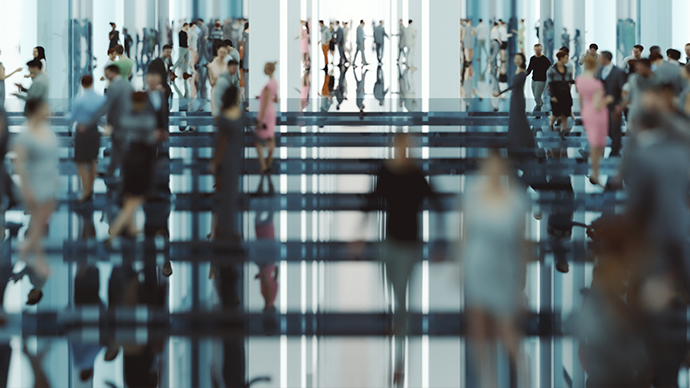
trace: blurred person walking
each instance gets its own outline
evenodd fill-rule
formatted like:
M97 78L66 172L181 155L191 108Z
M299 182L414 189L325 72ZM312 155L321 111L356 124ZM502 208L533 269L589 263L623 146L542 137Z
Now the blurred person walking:
M48 119L50 112L47 102L40 100L29 100L26 105L25 113L27 118L26 127L12 142L12 148L16 154L15 168L21 180L21 189L26 206L31 218L26 240L21 249L21 258L33 272L44 281L50 274L50 268L46 260L41 242L55 207L57 192L59 185L58 156L58 140L53 131L49 128ZM30 254L34 254L34 260L29 260ZM35 282L31 282L39 289Z
M270 62L265 64L264 72L270 79L262 90L260 97L260 107L257 115L257 119L255 131L255 145L258 155L260 170L261 173L266 174L270 173L273 160L273 154L275 147L275 130L277 115L274 104L278 102L277 91L278 93L278 84L273 75L275 71L277 62ZM267 148L267 156L264 158L264 148Z
M409 155L412 145L408 134L404 133L394 136L394 157L384 162L377 175L376 185L364 210L368 212L382 209L387 213L386 228L386 240L382 242L380 259L385 266L386 276L389 283L386 287L392 287L394 299L394 323L393 332L396 343L395 365L393 382L395 386L402 386L404 379L404 344L408 331L407 292L409 280L415 265L420 262L423 256L418 217L425 199L431 200L435 210L441 210L441 205L432 187L414 161ZM356 254L360 254L364 246L361 242L352 246ZM368 214L363 218L363 225L358 229L365 230Z
M74 157L82 184L82 194L77 201L78 204L85 202L92 199L94 182L98 172L98 157L101 137L97 125L85 126L79 126L81 124L90 122L94 114L104 105L106 98L96 93L93 89L93 77L89 75L82 77L81 82L83 93L75 98L73 105L70 121L77 123L77 129L74 136Z
M589 56L584 59L584 67L585 71L574 81L579 95L582 120L584 128L591 150L591 162L592 172L589 179L592 184L596 185L600 185L599 178L599 167L600 161L603 155L607 135L609 131L609 112L606 106L614 100L614 96L606 96L606 92L603 83L594 76L597 69L597 60L593 57Z
M524 386L517 381L526 377L520 347L522 334L519 325L520 316L526 305L526 298L523 291L525 284L525 265L529 250L525 239L526 215L532 208L523 188L518 188L510 179L507 183L505 178L510 175L509 164L493 150L482 163L478 177L465 190L460 206L464 222L460 239L461 262L463 266L465 297L469 340L474 343L480 372L479 376L483 386L498 387L496 358L490 356L489 345L498 340L508 353L511 370L511 386Z

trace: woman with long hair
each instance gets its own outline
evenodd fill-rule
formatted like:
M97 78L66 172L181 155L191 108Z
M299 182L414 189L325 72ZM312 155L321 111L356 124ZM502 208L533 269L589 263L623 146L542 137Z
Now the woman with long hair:
M517 53L514 57L514 62L517 68L511 86L501 92L494 93L495 98L510 90L512 91L510 105L510 119L508 133L508 153L510 157L520 159L535 156L536 141L530 127L526 114L524 91L524 87L527 75L526 70L526 59L523 53Z
M38 46L34 48L32 53L34 60L38 60L42 63L42 67L41 71L47 74L47 64L45 54L45 50L42 46ZM33 78L33 75L29 74L28 74L23 77L27 78Z
M275 147L275 132L277 113L274 106L278 101L277 93L278 89L278 84L273 75L275 71L277 62L267 62L264 68L264 72L270 79L262 90L260 97L260 107L257 119L255 133L255 146L257 151L261 173L270 173L273 160L273 154ZM264 159L264 149L267 148L267 157Z
M41 241L54 209L56 201L56 194L59 184L58 157L58 140L53 131L49 128L48 119L50 112L48 105L44 102L39 100L31 100L26 103L25 112L27 119L25 128L14 140L12 149L16 152L15 168L21 180L21 189L26 206L31 218L25 244L21 247L21 258L33 269L36 274L45 279L50 275L50 268L45 259ZM34 261L29 261L29 254L34 254Z

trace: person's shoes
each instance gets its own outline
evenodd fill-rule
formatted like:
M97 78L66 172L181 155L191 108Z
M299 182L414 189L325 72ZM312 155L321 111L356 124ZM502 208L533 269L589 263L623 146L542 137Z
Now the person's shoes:
M580 155L581 155L584 160L588 160L589 158L589 152L583 149L579 149L578 151Z
M569 271L569 266L567 261L562 261L560 260L556 262L556 270L562 273L568 273Z
M93 193L92 191L89 195L79 198L76 202L77 205L80 205L93 200Z
M165 262L161 270L161 272L165 277L169 277L172 275L173 271L170 262Z
M111 361L115 359L119 353L119 347L115 348L108 348L104 356L104 360L107 361Z
M185 81L192 77L192 74L187 73L183 73L183 78Z

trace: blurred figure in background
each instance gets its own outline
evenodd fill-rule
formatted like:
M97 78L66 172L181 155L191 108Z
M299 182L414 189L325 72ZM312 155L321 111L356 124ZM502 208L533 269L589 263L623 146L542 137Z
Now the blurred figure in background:
M690 288L690 266L688 262L687 238L690 225L690 212L688 208L688 193L690 189L690 147L686 135L677 131L662 109L663 98L659 90L647 90L642 96L643 111L640 115L633 141L626 152L621 169L628 193L627 212L631 224L639 229L635 236L640 245L629 281L627 301L643 315L645 326L644 334L649 357L652 385L656 387L677 387L679 370L687 350L686 337L686 321L677 319L685 316L687 306L686 297Z
M50 110L46 102L38 100L31 100L26 103L26 112L27 120L25 129L18 136L13 139L13 149L16 154L15 168L21 180L21 187L23 196L27 209L31 215L31 219L25 242L21 249L22 260L26 262L28 267L44 282L50 274L50 268L46 260L41 241L43 237L55 207L57 192L59 185L58 158L58 140L48 124ZM29 260L29 254L34 254L34 260ZM40 290L39 285L32 281L35 287Z
M461 261L464 269L465 307L467 312L469 340L474 342L480 371L479 376L483 386L496 387L498 383L496 359L491 357L489 349L497 339L508 352L511 368L511 383L518 385L519 378L526 378L520 347L521 334L519 321L521 314L526 305L526 298L523 292L525 284L525 263L529 253L525 233L525 220L531 206L523 188L517 186L510 178L509 164L494 150L482 163L479 176L466 190L460 204L464 222L460 239Z
M1 61L0 63L0 107L4 107L5 103L5 94L6 96L5 87L5 80L15 74L22 71L21 67L16 69L10 73L6 73L6 70ZM0 49L0 55L2 52Z
M273 154L275 147L275 130L277 115L274 104L278 102L277 91L278 93L278 84L273 75L275 71L277 62L270 62L265 64L264 73L270 78L266 85L262 90L260 97L260 106L257 118L255 133L255 147L257 151L261 173L270 173L273 160ZM264 158L264 148L267 148L267 156Z
M613 96L606 96L606 92L603 83L594 77L597 67L597 60L593 57L589 56L584 59L584 66L585 70L582 75L578 76L575 82L579 94L583 125L591 150L592 173L590 177L590 182L595 185L599 185L599 166L604 150L606 143L606 139L609 129L609 114L608 109L605 109L608 104L614 101Z
M77 201L79 204L92 199L94 182L98 172L97 160L100 146L100 134L97 125L80 126L80 124L89 122L94 114L102 107L106 100L103 96L96 94L93 88L93 77L89 75L82 77L81 82L84 91L81 95L75 98L70 121L75 122L78 128L74 137L74 159L76 163L82 186L82 194Z
M146 196L152 185L155 159L156 145L159 135L157 128L158 121L154 112L148 109L149 96L143 92L137 92L132 95L132 113L121 119L122 128L129 143L129 148L125 156L122 169L124 178L122 193L124 198L122 208L116 219L111 223L109 232L110 236L105 244L109 244L112 238L122 235L126 237L135 237L138 233L135 223L134 215L144 202Z
M431 186L410 155L412 145L408 134L402 133L394 137L394 157L384 162L377 176L375 188L364 211L384 210L387 214L386 227L386 240L382 243L380 260L384 263L389 286L393 288L394 304L394 323L393 332L396 342L395 367L393 384L400 387L404 380L404 341L408 332L407 289L410 276L416 264L423 258L418 217L425 200L432 199L435 210L441 210L441 205ZM357 255L363 248L363 243L353 246ZM359 230L366 230L364 224ZM369 219L365 216L363 224Z

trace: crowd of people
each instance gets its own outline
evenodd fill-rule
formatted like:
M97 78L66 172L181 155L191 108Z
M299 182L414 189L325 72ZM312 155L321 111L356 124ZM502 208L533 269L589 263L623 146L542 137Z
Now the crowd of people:
M591 161L590 183L611 191L626 188L628 206L621 214L607 214L587 227L594 258L594 275L577 326L582 364L589 375L589 386L673 386L688 348L685 338L668 329L690 301L690 257L686 247L690 220L690 43L684 47L686 64L681 64L681 51L652 46L647 53L637 44L621 69L613 64L613 54L592 43L584 55L572 59L567 46L548 59L539 43L528 61L524 53L524 20L517 31L509 32L506 23L498 19L490 29L481 19L475 28L470 19L462 22L463 61L457 66L468 77L472 77L472 61L486 52L489 65L505 76L509 36L517 34L519 51L512 59L517 69L510 86L494 93L494 98L511 91L507 157L492 149L459 200L462 219L457 235L463 267L468 336L475 344L480 378L496 386L496 362L485 342L499 339L507 350L516 381L526 377L526 361L520 350L521 318L524 313L525 262L530 256L530 243L525 239L526 220L533 207L525 186L535 187L540 172L528 171L530 162L562 158L561 150L540 151L527 114L524 87L530 75L536 112L550 111L549 129L565 140L575 125L573 84L579 100L581 122L590 147L580 153ZM82 93L73 100L70 117L74 130L74 158L83 191L72 201L79 206L93 202L95 182L101 176L120 211L109 220L109 237L102 242L110 250L116 238L131 239L140 234L134 214L151 203L160 161L167 157L173 87L183 99L202 98L207 80L212 88L209 99L215 124L214 152L210 167L216 181L211 238L220 242L241 242L238 219L245 136L251 136L257 152L261 182L273 172L279 84L273 76L278 62L265 63L262 69L268 80L260 95L256 121L251 123L247 111L247 88L249 25L247 20L214 21L212 30L200 19L182 23L177 36L178 61L172 63L173 44L162 45L160 56L147 65L144 90L135 90L131 80L135 66L113 23L104 78L109 83L104 97L93 88L95 74L81 77ZM58 138L50 127L47 65L43 48L37 47L28 67L32 85L14 94L25 101L26 123L18 134L10 136L7 114L0 103L0 196L14 196L4 163L8 149L14 152L13 168L19 178L22 201L31 219L20 253L26 269L10 276L16 280L28 275L33 287L26 304L38 304L52 270L41 244L59 197ZM400 384L404 377L404 337L408 334L407 287L414 266L423 255L418 214L427 200L439 211L444 210L436 192L408 152L414 145L409 134L395 136L392 158L383 162L364 211L386 210L386 237L379 252L393 293L395 315L392 330L397 339L394 382ZM338 97L338 107L346 93L345 69L361 55L361 66L366 68L365 39L373 36L378 63L382 63L384 43L389 36L381 20L367 36L363 19L356 29L354 57L350 22L318 23L326 74L331 77L336 55L341 72L338 88L330 87L328 77L321 94ZM397 61L405 64L405 71L414 71L416 28L399 20ZM238 275L235 267L220 265L214 270L224 307L237 307L236 292L229 286ZM310 84L310 22L302 21L299 36L303 66L302 99ZM272 311L277 289L275 264L260 265L260 277L267 310ZM619 161L619 171L603 182L601 164L609 137L611 141L609 157ZM102 135L109 136L109 166L102 172L98 166ZM273 225L257 214L257 238L273 238ZM357 79L357 105L362 111L365 68ZM379 65L375 94L386 95ZM22 69L7 73L0 63L0 84ZM167 233L165 226L143 232L147 236ZM105 357L113 359L119 348L113 343ZM363 243L352 244L353 255L361 254ZM173 269L167 262L160 272L169 277ZM174 80L183 78L185 92L180 92ZM611 354L625 348L624 362ZM585 69L576 78L573 60Z

